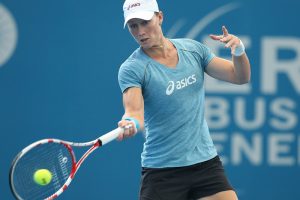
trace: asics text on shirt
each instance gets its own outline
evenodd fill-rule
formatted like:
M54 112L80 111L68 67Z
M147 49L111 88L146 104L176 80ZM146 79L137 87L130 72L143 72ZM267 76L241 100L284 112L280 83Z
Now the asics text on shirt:
M173 93L175 89L178 90L182 89L186 87L195 83L196 83L197 79L196 80L196 75L194 74L190 76L189 76L178 81L169 81L168 84L166 91L166 94L169 95L173 94Z

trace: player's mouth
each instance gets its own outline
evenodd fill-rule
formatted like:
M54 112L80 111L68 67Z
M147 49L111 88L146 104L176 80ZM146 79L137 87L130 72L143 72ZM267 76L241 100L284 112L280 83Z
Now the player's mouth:
M140 42L143 43L144 43L150 39L148 38L143 38L145 39L140 39Z

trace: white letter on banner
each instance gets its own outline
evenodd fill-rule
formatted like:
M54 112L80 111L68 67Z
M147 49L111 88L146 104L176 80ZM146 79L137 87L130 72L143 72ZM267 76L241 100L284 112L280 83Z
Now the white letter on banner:
M256 165L260 165L262 162L263 149L262 146L262 136L259 134L253 134L252 139L252 147L246 140L242 134L234 134L232 138L232 163L235 165L239 165L242 161L242 155L244 154L249 160L252 164Z
M212 97L207 97L205 103L205 108L206 112L205 113L205 117L210 128L215 129L227 127L230 122L229 111L228 112L229 108L228 102L224 99L222 98Z
M262 74L261 76L262 90L264 93L273 94L277 92L278 81L277 78L280 73L285 73L291 82L297 92L300 93L300 38L274 37L264 37L262 43ZM281 49L286 49L290 50L295 51L296 55L295 59L291 60L279 60L277 53Z
M252 129L256 129L263 126L265 122L266 114L266 106L265 102L263 98L258 98L255 102L254 106L252 106L251 107L248 102L245 102L246 100L242 98L237 98L236 101L236 108L235 110L236 114L234 115L236 123L241 127L244 129L248 130ZM253 111L254 115L253 118L255 119L251 120L252 121L246 119L247 113L248 113L246 109L250 107Z
M285 133L287 134L271 134L269 138L269 157L268 155L269 160L269 164L275 166L291 166L295 164L295 161L293 157L286 155L291 152L291 143L295 140L295 136L293 134L289 134Z
M290 99L284 98L279 98L275 100L277 101L272 102L271 105L271 109L272 113L276 114L277 118L274 118L270 119L270 124L274 127L279 130L288 130L293 128L298 125L297 124L298 120L297 116L294 112L296 112L298 111L295 111L296 107L296 103Z

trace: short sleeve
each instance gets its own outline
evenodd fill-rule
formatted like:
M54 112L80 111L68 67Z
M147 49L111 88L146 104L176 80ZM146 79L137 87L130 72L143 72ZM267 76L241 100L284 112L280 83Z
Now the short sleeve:
M122 64L119 70L118 76L118 80L120 88L122 92L122 93L127 89L131 87L137 87L142 88L143 78L144 75L143 74L144 71L142 66L138 65L138 63L130 62L126 62Z
M201 61L202 67L203 65L205 69L210 62L215 56L215 55L211 50L210 48L203 44L196 41L195 40L195 44L196 44L199 55L201 55Z

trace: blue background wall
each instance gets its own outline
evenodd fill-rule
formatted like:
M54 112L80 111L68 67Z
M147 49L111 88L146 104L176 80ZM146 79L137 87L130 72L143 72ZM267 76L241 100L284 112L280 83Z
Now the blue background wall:
M22 148L36 140L51 137L74 141L88 141L114 128L123 113L121 95L117 80L118 67L137 46L127 30L123 30L122 1L113 1L29 0L25 1L4 0L0 2L0 134L1 138L0 153L0 199L13 199L8 187L8 173L11 161ZM264 0L226 1L200 1L194 0L182 1L178 0L168 1L159 0L159 4L165 15L163 29L168 37L189 37L208 44L218 56L229 57L230 53L216 43L206 39L209 33L221 33L221 26L226 25L229 31L241 37L245 43L252 66L252 82L246 86L234 88L223 83L207 80L207 117L215 143L223 160L232 183L236 188L241 200L285 199L292 200L300 199L299 185L300 171L300 127L299 123L300 81L300 41L299 14L300 2L295 0L277 1ZM137 199L138 194L140 166L140 154L144 138L139 135L123 142L114 142L96 152L85 162L68 190L62 195L60 199Z

